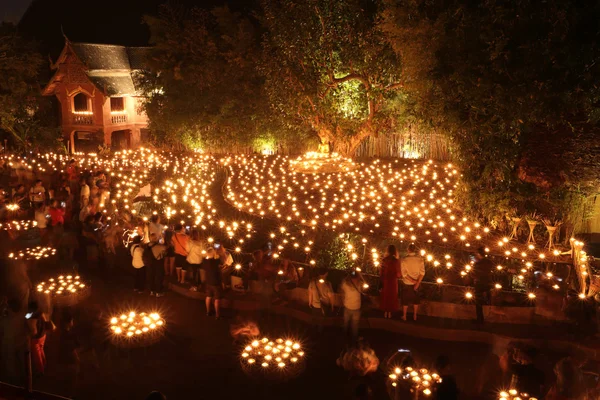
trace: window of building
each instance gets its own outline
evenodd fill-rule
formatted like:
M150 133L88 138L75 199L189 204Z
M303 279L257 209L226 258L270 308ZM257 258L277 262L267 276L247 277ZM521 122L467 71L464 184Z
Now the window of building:
M111 107L111 111L116 112L121 112L125 110L124 105L124 98L122 97L111 97L110 100Z
M73 98L73 108L75 112L80 112L91 111L89 106L90 106L89 102L88 97L86 94L82 93L77 93Z

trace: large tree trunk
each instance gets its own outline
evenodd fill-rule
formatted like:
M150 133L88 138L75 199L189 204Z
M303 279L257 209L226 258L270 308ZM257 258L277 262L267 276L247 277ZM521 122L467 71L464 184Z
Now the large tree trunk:
M332 151L337 153L345 157L351 158L355 156L357 148L364 139L374 133L373 128L370 122L365 122L358 131L350 135L340 129L339 127L333 128L323 125L318 125L317 133L320 139L323 144L329 144L333 147Z

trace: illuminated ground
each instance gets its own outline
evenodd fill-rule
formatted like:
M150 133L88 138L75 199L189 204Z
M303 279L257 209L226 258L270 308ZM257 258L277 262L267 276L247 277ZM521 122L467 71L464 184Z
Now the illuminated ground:
M98 372L90 365L89 354L82 354L83 365L78 394L80 398L142 399L144 395L154 389L160 389L171 399L182 399L194 393L194 398L207 399L233 398L290 399L303 399L309 397L319 399L348 398L339 394L351 389L353 384L334 362L343 347L340 330L331 328L320 335L304 324L283 318L269 318L267 324L273 328L263 330L264 334L277 335L291 334L302 339L307 355L307 368L299 377L289 382L264 382L250 378L242 372L238 358L240 348L229 336L229 325L233 318L218 321L206 317L202 302L192 300L170 293L163 300L133 294L129 286L119 282L113 273L110 284L94 279L93 294L81 310L80 324L99 310L109 313L123 307L161 309L167 323L167 336L159 343L149 348L120 351L110 345L100 352L101 366ZM459 382L466 392L472 392L473 376L480 372L480 362L494 363L490 348L477 344L457 344L412 338L384 332L366 330L362 333L372 343L379 357L383 359L399 348L410 348L425 363L431 363L439 353L448 354L454 361L459 372ZM41 390L67 394L55 378L60 375L56 363L56 336L48 341L49 373L35 386ZM494 376L491 369L488 376Z

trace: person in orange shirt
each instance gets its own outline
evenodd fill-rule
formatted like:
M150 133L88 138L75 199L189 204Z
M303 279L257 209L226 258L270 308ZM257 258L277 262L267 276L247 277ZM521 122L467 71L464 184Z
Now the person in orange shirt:
M176 272L178 283L185 284L185 276L187 268L187 263L186 259L188 255L189 251L189 244L188 246L189 236L185 232L184 227L180 224L175 225L175 233L172 238L172 243L175 253L175 260Z

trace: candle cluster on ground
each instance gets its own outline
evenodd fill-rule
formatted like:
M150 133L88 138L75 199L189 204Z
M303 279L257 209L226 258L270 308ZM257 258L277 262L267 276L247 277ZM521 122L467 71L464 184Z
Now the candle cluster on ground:
M146 338L152 335L155 335L165 327L165 320L156 312L149 313L143 312L137 314L134 310L117 316L110 318L110 331L113 336L132 339L142 338Z
M515 389L511 389L506 391L501 391L499 394L498 400L536 400L538 399L534 397L530 397L527 393L521 393Z
M45 294L62 295L71 295L76 294L86 288L86 284L82 283L80 276L68 275L61 275L56 278L51 278L46 281L41 282L37 284L37 291Z
M259 339L255 339L249 342L244 348L241 353L241 361L244 366L255 367L269 371L276 370L282 370L299 365L303 361L305 354L300 344L296 341L289 339L283 339L279 338L273 341L266 337Z
M37 226L37 221L25 220L17 221L19 220L15 220L13 221L9 221L4 223L0 223L0 228L5 230L12 231L24 231L32 228Z
M438 374L425 369L414 369L411 367L399 368L401 367L396 367L393 372L389 374L389 378L393 387L397 387L400 380L406 381L407 383L411 385L412 389L421 393L426 396L430 396L433 392L432 391L433 385L441 382L442 380Z
M52 247L46 247L38 246L34 248L27 248L23 250L17 252L13 252L8 255L8 259L19 260L37 260L47 258L56 254L56 249Z

